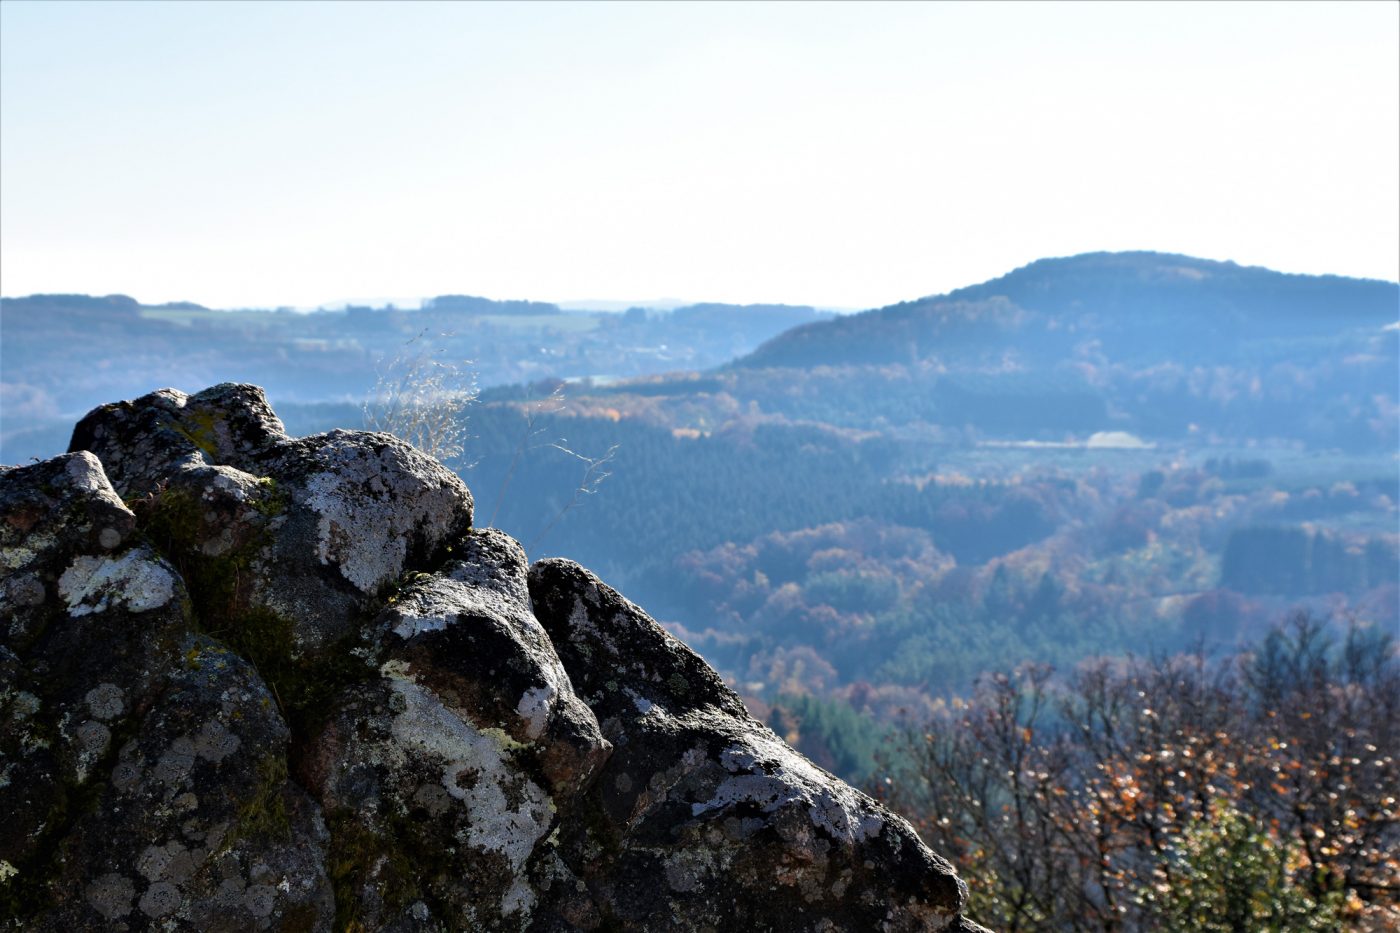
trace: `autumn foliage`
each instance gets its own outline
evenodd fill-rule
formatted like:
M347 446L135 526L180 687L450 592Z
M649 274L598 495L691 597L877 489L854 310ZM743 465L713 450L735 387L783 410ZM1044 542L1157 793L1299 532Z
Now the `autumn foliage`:
M1197 653L1166 658L1094 661L1062 680L1042 665L983 679L970 702L956 704L941 720L904 734L885 754L886 775L875 789L914 821L932 844L955 860L971 889L973 917L998 930L1134 931L1391 930L1400 924L1400 819L1400 661L1391 635L1361 626L1335 627L1300 614L1249 652L1216 661Z

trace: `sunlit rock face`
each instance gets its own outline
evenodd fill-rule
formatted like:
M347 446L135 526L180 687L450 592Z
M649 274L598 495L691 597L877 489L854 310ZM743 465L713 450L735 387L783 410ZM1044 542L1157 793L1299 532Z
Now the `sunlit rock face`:
M191 396L170 389L95 410L76 427L71 453L32 466L0 468L0 888L0 929L69 930L966 930L963 882L895 815L802 758L758 722L700 658L584 569L564 560L528 565L521 546L497 530L472 530L472 497L458 477L389 435L344 431L291 439L256 386L221 385Z

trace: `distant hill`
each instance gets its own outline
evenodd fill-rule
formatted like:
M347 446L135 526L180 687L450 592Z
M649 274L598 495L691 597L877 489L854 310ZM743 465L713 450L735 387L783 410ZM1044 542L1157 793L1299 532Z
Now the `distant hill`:
M629 410L624 397L653 399L680 428L706 430L740 410L848 429L963 443L1087 443L1094 435L1130 435L1147 443L1284 444L1323 450L1394 452L1400 430L1396 379L1400 358L1400 283L1338 277L1295 275L1159 252L1099 253L1036 262L986 283L862 313L801 324L758 344L754 351L712 371L683 373L607 384L610 409Z
M443 295L423 300L423 310L452 311L474 314L558 314L562 311L556 304L530 301L497 301L477 296L455 295Z
M1243 359L1280 359L1349 342L1361 349L1400 314L1400 284L1331 276L1290 275L1260 268L1154 252L1095 253L1037 261L996 279L939 295L800 327L777 336L733 365L747 368L882 364L935 360L955 366L1053 364L1076 356L1139 364L1163 360L1240 363Z
M811 307L698 305L669 310L638 308L622 313L562 311L556 304L529 301L498 301L458 293L430 298L419 308L352 306L309 313L280 310L215 310L187 301L149 306L125 295L52 294L0 299L0 463L56 454L66 446L70 422L107 399L138 396L157 387L251 381L263 385L276 401L308 404L362 400L395 359L427 358L469 372L481 387L591 378L601 382L642 375L710 369L749 351L787 328L830 316Z

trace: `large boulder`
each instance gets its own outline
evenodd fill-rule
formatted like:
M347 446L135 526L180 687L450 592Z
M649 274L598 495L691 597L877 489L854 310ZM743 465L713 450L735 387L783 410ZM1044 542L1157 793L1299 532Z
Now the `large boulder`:
M965 930L962 882L900 819L799 756L750 716L708 665L577 564L546 560L529 569L521 546L499 531L471 529L472 499L459 478L390 435L343 431L291 439L256 387L224 384L191 396L170 389L93 411L75 429L72 454L0 473L0 927L25 930L432 931L463 930Z
M593 709L614 749L592 792L594 819L573 824L561 843L564 861L585 881L605 916L619 929L697 931L715 929L851 930L939 930L955 926L967 892L950 865L927 849L910 826L866 796L808 762L758 721L706 663L630 602L574 562L556 559L537 562L530 570L530 585L535 607L576 686Z

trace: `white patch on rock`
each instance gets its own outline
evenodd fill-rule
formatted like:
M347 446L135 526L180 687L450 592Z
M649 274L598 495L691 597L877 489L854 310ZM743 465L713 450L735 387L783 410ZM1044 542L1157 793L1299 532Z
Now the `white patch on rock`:
M516 877L511 888L504 896L500 908L504 915L531 908L534 896L524 873L529 856L551 828L556 808L549 796L508 759L510 740L498 730L478 730L455 716L424 688L408 680L392 679L391 686L402 702L402 709L390 723L394 743L404 752L430 756L442 762L441 781L444 789L467 810L465 844L480 850L497 852L504 856Z
M58 580L58 592L67 604L70 616L80 616L120 607L134 613L149 611L168 604L175 594L175 578L165 565L139 550L134 550L115 558L87 556L78 556Z
M883 820L857 792L817 769L775 737L756 734L749 738L749 746L735 745L722 752L721 763L734 775L721 783L709 801L691 804L693 816L743 803L755 804L765 813L773 813L782 808L799 807L807 809L812 823L834 839L853 844L877 837L883 828Z
M416 533L433 543L443 540L457 520L464 488L445 467L405 447L387 446L376 452L368 448L362 436L332 436L319 452L326 467L306 480L307 504L318 516L318 556L322 563L336 565L346 579L367 595L394 578L403 567L409 541Z
M178 881L187 876L192 865L187 848L176 840L172 840L161 846L148 845L138 857L136 865L138 872L150 882L155 882L169 879ZM176 867L178 863L185 863L177 866L185 872L171 870Z
M276 906L277 892L273 886L261 884L251 886L244 892L243 903L248 912L260 920L271 916Z
M507 628L511 637L528 658L535 674L543 680L543 685L524 691L514 711L524 721L526 737L532 741L540 739L545 733L561 694L569 690L567 676L549 646L549 637L532 613L495 589L487 589L464 582L456 576L434 575L414 582L394 604L392 632L404 641L464 622L471 624L473 615L491 619ZM383 669L386 676L407 676L408 667Z
M436 575L416 583L394 606L397 619L393 629L395 634L406 640L421 634L445 629L463 615L477 614L493 618L506 614L513 617L520 614L513 606L502 606L502 599L494 592L480 589L449 577Z
M501 914L507 915L523 911L526 917L536 904L537 898L533 888L523 876L517 876L510 889L503 898L501 904Z
M72 487L76 489L120 502L110 484L99 459L89 451L78 451L71 455L63 468Z
M196 755L217 764L239 747L241 743L240 737L227 729L217 718L206 722L193 740L193 746Z
M182 894L178 886L170 882L162 881L151 885L142 896L139 902L139 906L144 914L154 919L169 915L179 908L183 900Z
M209 486L229 494L233 498L241 502L247 502L255 497L261 486L258 478L249 473L227 465L208 466ZM205 498L211 498L206 491Z
M136 787L142 776L141 768L133 761L121 761L114 767L111 779L113 785L120 792L126 793Z
M78 725L74 735L76 750L73 762L74 780L79 784L86 783L92 766L107 751L111 738L111 733L107 726L94 720L87 720Z
M526 721L526 735L532 740L538 740L544 733L549 721L550 715L559 692L557 686L550 684L543 687L532 688L523 694L516 708L517 714ZM546 666L542 671L549 672Z
M644 716L658 708L658 705L649 699L641 696L629 687L625 687L624 692L631 700L638 713ZM664 707L662 712L665 712Z
M111 733L107 726L94 720L89 720L80 724L75 731L78 745L82 752L91 754L95 757L105 753L111 738Z
M582 632L601 637L601 634L593 621L587 605L582 600L576 598L569 619L569 632Z
M397 619L392 631L401 639L408 640L417 636L446 628L451 620L448 616L440 613L419 613L411 606L398 606Z
M493 591L521 608L528 609L531 605L526 574L524 570L524 554L518 543L501 534L496 542L500 547L516 552L502 562L494 554L489 557L474 549L479 542L469 538L466 545L467 558L454 561L443 570L448 577L471 586Z
M184 781L195 764L196 756L195 746L188 736L180 736L173 740L159 759L153 771L153 777L166 784L174 786Z

